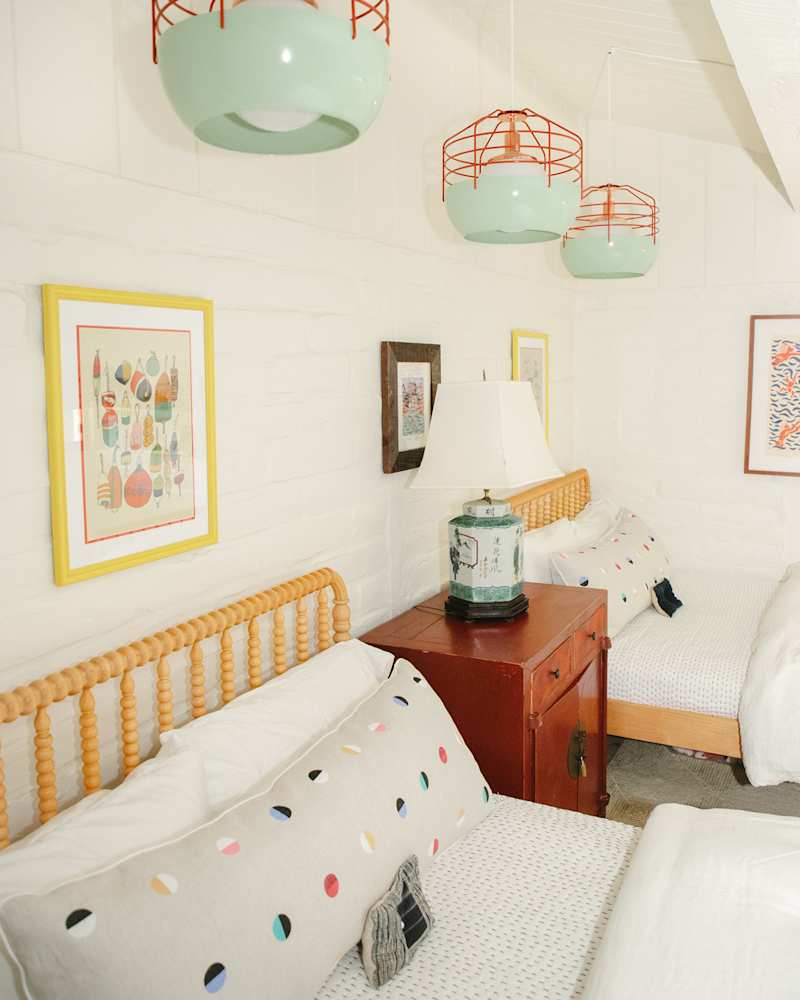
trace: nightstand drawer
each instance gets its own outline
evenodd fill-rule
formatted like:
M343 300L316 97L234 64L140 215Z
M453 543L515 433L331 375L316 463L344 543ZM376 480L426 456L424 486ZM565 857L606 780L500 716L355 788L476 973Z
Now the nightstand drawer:
M541 713L562 695L561 694L569 687L573 679L572 639L568 639L549 657L537 667L531 685L531 713Z
M574 638L575 648L575 671L580 671L598 655L602 647L602 642L604 635L604 608L599 609L576 630Z

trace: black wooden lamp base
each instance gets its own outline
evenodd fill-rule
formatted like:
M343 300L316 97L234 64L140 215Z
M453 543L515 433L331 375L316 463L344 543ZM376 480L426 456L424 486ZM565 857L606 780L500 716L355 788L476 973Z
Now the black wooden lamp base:
M510 601L498 602L473 602L449 595L445 603L445 610L447 614L458 619L469 622L488 621L510 621L527 612L529 605L529 600L526 594L522 593Z

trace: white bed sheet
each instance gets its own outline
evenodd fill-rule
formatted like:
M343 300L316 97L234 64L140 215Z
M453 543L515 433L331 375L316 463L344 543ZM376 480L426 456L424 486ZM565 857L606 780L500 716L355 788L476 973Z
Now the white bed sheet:
M680 805L659 805L650 816L616 904L585 991L587 1000L797 1000L800 995L800 819L728 810L700 810Z
M753 575L677 569L671 576L676 594L685 604L671 619L651 609L642 612L616 637L609 655L608 695L610 699L734 718L738 715L739 701L753 643L762 613L778 582Z
M640 831L628 826L496 795L494 812L465 838L457 843L422 877L435 919L434 929L409 966L379 991L384 1000L557 1000L579 997ZM368 984L355 948L344 957L318 995L316 1000L373 1000L377 993Z

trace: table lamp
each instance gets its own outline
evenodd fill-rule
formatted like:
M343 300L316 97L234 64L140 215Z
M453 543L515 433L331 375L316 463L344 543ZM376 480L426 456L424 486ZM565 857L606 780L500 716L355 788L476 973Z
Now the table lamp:
M447 613L463 620L510 620L528 611L528 599L523 590L523 525L507 501L492 499L490 489L508 490L562 476L547 446L531 383L524 381L486 381L465 383L442 383L438 389L422 464L411 487L417 489L482 489L483 497L464 503L463 514L449 521L450 592L445 607Z

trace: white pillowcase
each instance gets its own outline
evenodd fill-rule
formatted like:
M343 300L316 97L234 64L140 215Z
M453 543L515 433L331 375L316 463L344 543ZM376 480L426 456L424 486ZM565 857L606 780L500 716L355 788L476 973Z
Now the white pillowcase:
M121 785L110 791L100 791L84 799L0 854L0 902L17 893L35 893L45 891L65 881L90 874L135 852L181 835L207 821L211 815L202 760L192 751L183 751L170 756L162 755L141 764ZM24 996L10 957L0 942L0 999L7 1000Z
M177 748L191 748L201 756L205 767L209 799L214 810L221 810L243 796L253 787L275 771L281 769L341 721L353 706L375 690L388 674L394 658L391 654L354 640L335 645L260 687L239 697L222 709L162 735L162 746L167 753Z
M620 508L611 501L602 499L589 502L582 512L573 520L562 518L544 527L527 532L524 537L523 566L523 577L526 582L545 583L561 582L553 578L549 559L553 553L592 544L610 530L619 514Z
M663 545L653 534L646 524L633 513L623 508L611 531L593 545L581 549L561 551L550 557L554 581L570 586L583 586L608 590L608 633L612 638L630 621L651 605L651 587L665 578L669 564L669 558Z

